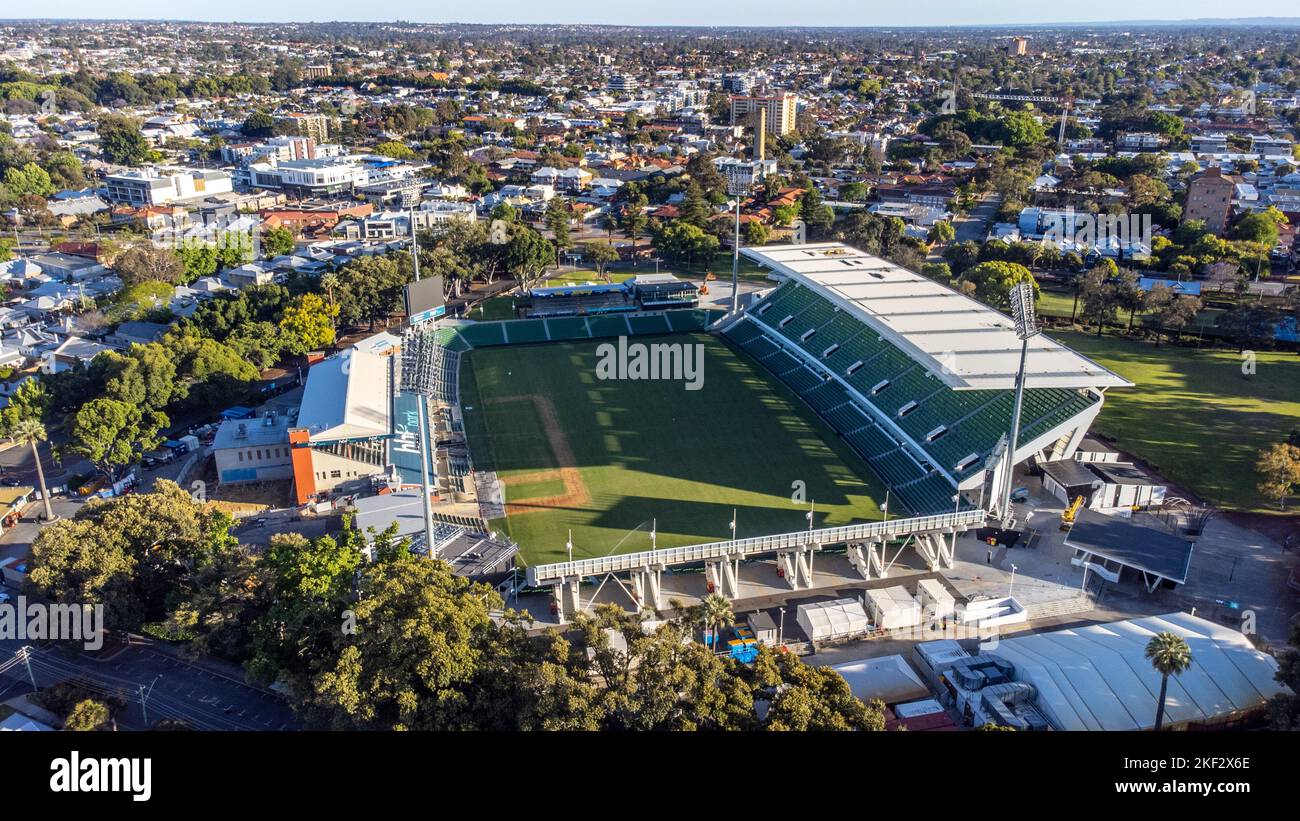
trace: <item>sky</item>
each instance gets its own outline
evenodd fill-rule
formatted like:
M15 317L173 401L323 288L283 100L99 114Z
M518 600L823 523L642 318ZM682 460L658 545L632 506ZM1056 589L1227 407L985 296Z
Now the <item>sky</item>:
M316 21L393 21L485 23L592 23L638 25L767 26L922 26L1019 24L1238 17L1298 16L1300 11L1294 0L1249 0L1240 4L1225 4L1220 0L1095 0L1082 4L1051 3L1040 0L803 0L654 0L647 2L607 0L492 0L488 2L360 3L355 0L202 0L29 0L21 7L0 11L0 18L123 19L171 19L255 22Z

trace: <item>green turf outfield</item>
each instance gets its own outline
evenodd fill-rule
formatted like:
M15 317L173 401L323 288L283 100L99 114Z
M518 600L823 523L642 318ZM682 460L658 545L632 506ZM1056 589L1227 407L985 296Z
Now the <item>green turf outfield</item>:
M1290 431L1300 428L1300 357L1289 353L1258 352L1255 376L1242 374L1242 357L1234 351L1178 347L1082 333L1053 331L1051 336L1137 384L1135 388L1111 389L1093 430L1112 439L1117 446L1155 465L1166 477L1227 508L1276 513L1257 495L1254 466L1259 450L1286 438Z
M634 342L698 343L704 346L703 388L688 392L681 381L598 380L596 373L598 340L473 350L461 359L461 394L467 434L476 469L497 471L504 484L508 514L501 527L520 544L524 560L532 564L564 559L567 533L572 527L575 558L650 549L650 519L657 518L659 548L728 538L733 506L737 511L739 537L796 531L806 527L806 506L792 503L792 482L801 481L816 504L816 526L825 527L880 518L876 500L885 497L877 478L798 399L739 351L708 334L634 338ZM552 408L561 440L547 426L548 408ZM566 480L559 469L566 460L573 464Z

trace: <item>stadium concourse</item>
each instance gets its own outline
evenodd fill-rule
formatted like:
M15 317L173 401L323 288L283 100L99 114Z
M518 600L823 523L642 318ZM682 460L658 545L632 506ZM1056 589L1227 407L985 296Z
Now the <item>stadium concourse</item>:
M957 534L980 525L1002 496L1006 460L1046 462L1072 458L1102 406L1106 389L1133 384L1046 336L1035 336L1027 343L1023 410L1014 453L1006 453L1021 347L1013 321L998 311L916 273L841 243L742 248L744 255L769 271L776 287L710 326L752 357L802 399L863 460L913 515L887 524L822 530L528 567L529 585L551 586L560 620L583 607L580 588L584 578L602 580L629 573L638 608L652 610L660 604L661 570L703 564L711 589L736 599L742 562L775 557L781 582L796 589L813 586L812 556L823 548L848 545L850 565L866 579L886 575L885 550L891 543L914 546L931 572L952 569Z

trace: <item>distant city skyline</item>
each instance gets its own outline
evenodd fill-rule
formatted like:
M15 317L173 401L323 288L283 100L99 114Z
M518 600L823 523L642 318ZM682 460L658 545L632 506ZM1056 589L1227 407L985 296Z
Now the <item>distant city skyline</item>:
M726 26L847 26L864 27L1016 25L1197 20L1207 18L1295 17L1296 5L1288 0L1257 0L1246 7L1227 7L1214 0L1154 0L1138 7L1126 0L1097 0L1084 6L1062 7L1024 0L991 0L977 4L947 0L915 0L906 4L871 2L850 5L840 0L807 0L796 5L748 0L718 0L706 4L685 0L664 0L648 5L618 5L590 0L565 0L544 4L514 0L502 0L479 7L459 7L445 12L436 8L375 7L342 0L290 0L270 5L254 0L229 0L221 4L178 3L173 0L124 0L111 4L88 0L36 1L21 18L1 15L4 19L136 19L226 22L391 22L399 20L424 23L672 25Z

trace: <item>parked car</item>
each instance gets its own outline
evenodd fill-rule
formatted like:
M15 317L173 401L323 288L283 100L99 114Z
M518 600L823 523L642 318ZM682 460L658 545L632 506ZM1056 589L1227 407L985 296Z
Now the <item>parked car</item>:
M0 485L8 487L17 487L21 484L20 480L12 476L5 476L0 479Z

